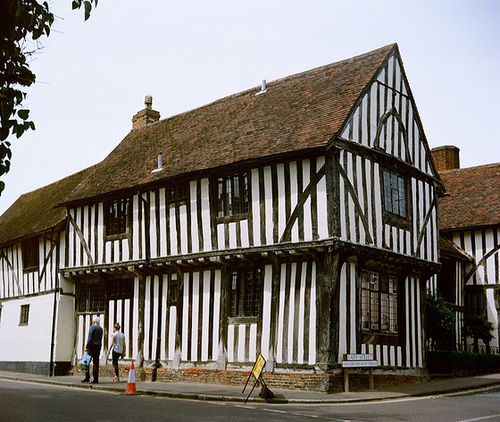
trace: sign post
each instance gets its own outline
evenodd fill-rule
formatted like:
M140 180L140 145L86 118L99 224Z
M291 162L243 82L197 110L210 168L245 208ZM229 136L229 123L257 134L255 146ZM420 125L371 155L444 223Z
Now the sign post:
M255 382L250 392L245 401L245 404L252 393L258 383L260 382L262 386L262 390L259 395L265 399L273 399L274 395L271 390L268 389L263 377L262 372L265 365L266 361L260 353L255 363L247 380L244 388L242 394L245 390L252 375L254 376Z
M378 366L377 360L373 360L373 354L346 354L342 363L344 383L344 391L349 393L349 385L348 368L369 368L369 389L374 389L374 383L373 368Z

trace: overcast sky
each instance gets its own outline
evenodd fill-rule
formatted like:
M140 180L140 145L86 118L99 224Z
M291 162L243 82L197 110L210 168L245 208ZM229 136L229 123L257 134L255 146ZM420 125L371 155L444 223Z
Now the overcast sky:
M53 0L49 3L58 17L50 37L44 41L44 48L31 63L38 82L29 91L25 105L30 110L37 129L18 140L12 139L13 149L12 170L4 179L7 187L0 198L0 213L4 212L20 195L61 179L102 160L130 132L132 115L144 107L144 95L153 95L153 108L159 111L162 119L206 104L223 97L260 85L262 78L270 81L361 54L392 43L398 44L430 147L454 145L460 148L462 168L500 162L500 137L498 133L500 86L500 0L247 0L101 0L88 21L84 22L83 11L71 11L71 0Z

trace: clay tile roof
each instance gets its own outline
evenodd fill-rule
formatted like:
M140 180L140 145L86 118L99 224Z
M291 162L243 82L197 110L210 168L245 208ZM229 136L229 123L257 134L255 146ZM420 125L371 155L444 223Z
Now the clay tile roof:
M261 86L219 100L205 106L132 130L109 156L99 164L64 202L69 202L101 196L111 192L135 187L159 180L269 156L323 147L336 136L361 95L386 59L398 46L394 44L356 57L267 83L267 92L255 96ZM163 155L164 167L162 171L151 173L157 166L158 153Z
M55 207L55 205L61 202L80 182L91 171L92 167L89 168L44 187L22 195L0 216L0 245L4 245L23 238L33 235L38 234L55 227L64 221L66 217L66 209L62 207Z
M448 230L463 229L486 226L500 225L500 163L476 167L451 170L440 172L440 176L445 186L447 195L439 199L440 230L444 231Z

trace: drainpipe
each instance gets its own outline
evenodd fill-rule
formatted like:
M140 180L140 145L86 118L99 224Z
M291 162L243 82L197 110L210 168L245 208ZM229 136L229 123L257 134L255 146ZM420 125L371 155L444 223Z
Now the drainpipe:
M56 273L54 290L53 313L52 320L51 343L50 355L49 370L49 376L55 376L55 364L54 360L55 348L55 337L57 314L57 296L59 292L59 251L58 242L50 239L51 242L56 243Z
M155 363L153 364L152 379L153 383L157 378L157 370L160 365L161 340L161 336L162 306L161 307L162 302L161 300L162 296L163 280L161 276L158 276L159 283L158 306L158 318L157 331L156 354Z

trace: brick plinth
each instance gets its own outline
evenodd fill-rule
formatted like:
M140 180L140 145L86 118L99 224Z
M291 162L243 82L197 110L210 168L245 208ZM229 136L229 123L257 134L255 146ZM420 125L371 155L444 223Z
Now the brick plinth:
M336 373L325 373L317 372L307 373L299 372L295 373L291 372L267 372L263 374L266 384L271 389L281 389L315 391L330 393L343 392L343 376L341 370ZM215 384L239 386L243 388L250 374L250 371L234 370L221 370L201 368L189 368L177 370L166 368L157 368L156 382L176 383L174 382ZM389 386L419 382L427 378L420 375L410 375L394 373L387 374L375 373L374 378L375 389ZM369 384L368 371L353 371L349 376L349 385L350 391L359 391L368 389ZM136 381L150 381L152 377L153 367L136 368L135 373ZM110 377L114 376L112 365L100 366L100 377ZM120 376L123 380L127 380L129 365L120 366ZM252 376L251 382L255 381Z

